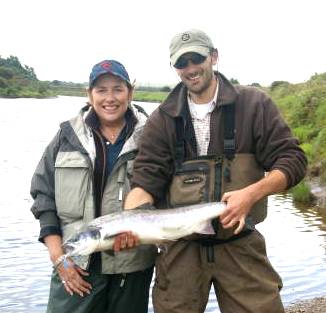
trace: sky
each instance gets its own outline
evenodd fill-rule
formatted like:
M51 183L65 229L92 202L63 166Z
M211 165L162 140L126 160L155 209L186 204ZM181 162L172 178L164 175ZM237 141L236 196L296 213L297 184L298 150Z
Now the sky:
M125 65L132 80L136 79L138 85L173 85L178 82L178 77L169 62L169 42L174 35L192 28L201 29L209 35L219 52L218 70L227 77L236 79L242 84L258 83L266 87L276 80L284 80L293 83L304 82L316 73L326 72L326 0L167 0L163 1L147 0L84 0L0 0L0 56L6 58L11 55L18 57L22 64L33 67L39 80L56 80L76 82L87 82L92 65L106 59L116 59Z

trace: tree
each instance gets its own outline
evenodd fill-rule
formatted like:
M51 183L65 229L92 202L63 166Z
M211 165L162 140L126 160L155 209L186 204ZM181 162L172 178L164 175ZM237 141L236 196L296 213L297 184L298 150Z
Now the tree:
M160 91L165 92L170 92L171 90L172 89L168 86L163 86L165 87L162 87Z
M0 78L0 88L2 88L3 89L8 87L8 85L7 80L1 77Z
M270 87L272 91L276 88L277 88L281 86L288 86L289 84L289 82L285 81L276 81L272 82L272 83Z
M8 80L12 78L14 75L14 74L11 69L4 67L0 67L0 77L1 77Z
M232 79L231 77L230 82L235 85L239 85L240 84L238 80L233 78Z

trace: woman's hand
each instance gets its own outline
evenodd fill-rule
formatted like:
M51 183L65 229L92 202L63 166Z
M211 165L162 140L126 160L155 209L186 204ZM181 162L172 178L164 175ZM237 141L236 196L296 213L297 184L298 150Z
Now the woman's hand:
M88 282L83 279L83 276L87 276L90 274L76 265L71 259L67 258L61 263L56 269L61 280L63 284L63 286L70 295L73 295L73 293L76 293L83 297L85 293L90 294L92 287Z

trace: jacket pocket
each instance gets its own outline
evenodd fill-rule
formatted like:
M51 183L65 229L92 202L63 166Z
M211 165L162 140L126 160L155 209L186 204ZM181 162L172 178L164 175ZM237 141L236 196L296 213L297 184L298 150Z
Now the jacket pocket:
M64 223L79 219L83 217L86 197L89 188L90 176L90 169L86 158L78 150L73 152L59 152L55 164L55 198L58 215Z

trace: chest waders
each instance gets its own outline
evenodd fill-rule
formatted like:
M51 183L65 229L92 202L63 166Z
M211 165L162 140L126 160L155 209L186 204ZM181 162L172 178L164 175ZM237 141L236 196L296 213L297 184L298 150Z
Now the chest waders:
M221 106L224 124L223 131L223 154L202 156L190 159L185 159L185 132L184 123L181 118L176 118L176 143L174 159L175 161L175 172L168 193L167 200L169 207L175 207L207 202L220 201L224 192L240 189L245 187L259 180L264 177L264 171L258 164L253 154L249 153L236 153L235 130L235 104ZM233 235L237 225L229 229L224 229L216 218L211 222L217 235L192 235L186 238L186 240L192 240L197 242L206 247L207 259L208 262L214 262L214 251L213 246L217 244L222 244L233 241L248 235L253 231L256 224L264 220L267 214L267 199L265 198L257 202L252 208L250 213L246 219L246 224L244 228L238 235Z

